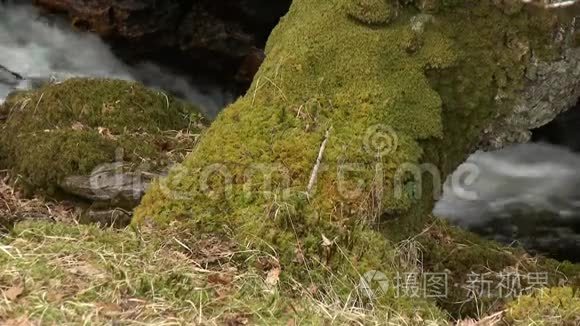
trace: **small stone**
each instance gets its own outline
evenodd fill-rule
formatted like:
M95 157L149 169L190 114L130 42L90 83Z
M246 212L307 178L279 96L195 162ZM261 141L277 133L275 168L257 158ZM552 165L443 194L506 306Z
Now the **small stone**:
M130 224L132 214L129 212L119 208L106 209L102 210L94 209L91 208L81 216L81 223L92 224L100 224L101 226L105 226L124 227Z

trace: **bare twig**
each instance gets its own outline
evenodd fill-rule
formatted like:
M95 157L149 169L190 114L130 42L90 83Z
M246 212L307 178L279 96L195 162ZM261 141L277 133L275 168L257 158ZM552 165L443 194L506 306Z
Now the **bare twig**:
M312 170L312 171L308 185L307 189L307 193L310 194L313 187L316 182L318 173L322 160L326 145L329 138L332 127L330 127L326 132L325 137L322 143L321 144L316 162Z
M34 114L36 114L38 107L43 98L44 94L44 92L43 92L37 102L34 110Z
M526 0L521 0L525 3L530 3L542 6L546 8L561 8L570 6L575 4L579 1L577 0Z

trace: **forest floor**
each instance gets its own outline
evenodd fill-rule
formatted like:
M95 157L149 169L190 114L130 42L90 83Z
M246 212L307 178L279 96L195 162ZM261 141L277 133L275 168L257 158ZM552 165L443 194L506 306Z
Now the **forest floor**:
M0 183L0 221L6 222L15 218L21 220L0 238L0 325L12 326L16 325L65 324L179 325L187 324L210 325L244 325L249 324L280 325L305 325L331 323L344 324L385 324L385 320L393 320L393 325L401 324L396 315L387 316L384 309L363 309L347 305L329 296L325 300L315 299L316 285L305 287L297 282L291 286L292 290L281 292L279 285L280 267L273 258L255 266L240 264L235 258L239 253L229 241L210 237L192 240L177 229L158 232L145 227L137 231L130 227L118 229L78 224L78 216L72 206L46 202L41 199L24 199L3 179Z
M388 307L371 305L363 308L355 303L361 300L344 300L328 291L321 295L316 284L305 285L296 281L280 279L281 267L273 256L243 248L227 239L195 236L176 226L160 231L144 226L138 230L131 227L120 229L80 224L78 215L72 205L48 202L41 199L25 199L7 183L5 178L0 178L0 225L6 227L0 235L0 326L55 325L267 325L435 325L480 326L502 325L503 310L479 320L449 321L402 317ZM361 291L354 291L360 284L352 284L353 294ZM247 259L253 256L260 259Z

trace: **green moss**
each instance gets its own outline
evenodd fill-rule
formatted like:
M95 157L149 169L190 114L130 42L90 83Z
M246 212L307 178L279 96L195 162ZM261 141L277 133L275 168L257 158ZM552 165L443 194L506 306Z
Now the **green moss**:
M389 22L396 14L396 8L392 8L397 4L392 4L391 0L352 0L346 2L345 7L347 13L355 19L361 22L373 25L376 24L384 24Z
M571 326L580 324L580 293L577 288L563 287L540 289L533 294L520 297L508 306L507 317L511 325L540 325L544 326L553 325Z
M391 2L342 0L324 1L296 0L271 36L267 46L267 56L247 95L223 111L204 135L195 151L165 179L152 187L136 211L135 225L151 222L163 225L180 219L198 233L213 232L229 236L253 248L268 251L280 260L284 270L283 276L305 282L331 280L337 292L346 295L350 289L339 284L350 284L366 271L379 270L391 276L400 271L393 262L396 250L393 243L423 229L433 202L431 179L413 180L403 169L418 170L421 163L433 164L442 178L462 161L488 123L503 111L513 94L520 89L528 53L519 44L547 53L550 26L541 15L533 16L524 11L507 15L495 1L476 1L446 2L422 29L415 29L412 23L417 8L402 6L397 17L388 24L361 24L344 8L375 8L377 15L363 20L377 23L385 12L381 6L394 6ZM323 167L317 172L314 189L307 187L323 143ZM381 232L369 226L387 217L391 219ZM484 258L483 249L469 256L473 264ZM434 300L416 299L434 310ZM383 300L399 302L389 292ZM506 96L502 102L496 100L498 93ZM424 195L415 198L421 185ZM397 191L400 183L404 191Z
M2 132L0 138L0 165L11 170L14 177L19 179L27 190L54 192L59 181L64 177L70 175L89 174L97 165L115 161L120 154L126 163L136 165L144 163L152 170L166 166L173 159L166 153L178 154L191 149L194 137L184 143L176 137L179 131L183 133L198 133L205 123L195 107L174 99L160 92L149 90L136 83L111 80L72 79L59 84L47 85L41 89L13 94L0 109L4 115L8 116L7 121L0 125Z
M454 317L459 319L471 316L481 316L494 313L499 310L521 293L525 293L527 289L537 289L547 286L557 286L561 284L572 286L579 286L580 265L559 262L541 257L532 257L521 248L507 247L495 242L481 239L477 235L455 228L440 220L434 220L422 233L413 239L421 245L423 257L422 265L427 273L438 273L445 271L448 278L448 296L437 299L439 306L452 313ZM534 274L538 280L534 281ZM513 289L513 293L508 292Z

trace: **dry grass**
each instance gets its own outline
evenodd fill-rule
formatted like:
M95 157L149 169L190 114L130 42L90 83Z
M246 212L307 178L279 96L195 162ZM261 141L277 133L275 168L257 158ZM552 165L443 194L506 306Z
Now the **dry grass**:
M119 230L72 224L34 221L17 223L11 235L5 238L0 247L0 324L13 325L59 324L105 324L116 323L136 325L144 324L167 325L195 324L202 325L233 325L260 324L305 325L327 323L359 325L438 325L435 321L409 319L386 307L361 307L356 300L343 299L338 293L326 292L322 295L313 284L307 287L297 283L282 284L280 267L273 262L271 257L258 252L249 252L226 240L208 236L194 240L181 230L176 229L162 234L144 229L138 232L129 229ZM243 262L262 262L266 260L271 263L252 264ZM356 295L356 283L352 295Z
M341 288L353 288L351 294L338 293L333 286L337 275L323 284L304 284L285 277L284 270L273 256L213 235L200 236L177 226L161 231L146 227L139 230L103 228L93 225L80 225L74 208L62 204L46 202L40 198L24 199L2 178L0 182L0 211L5 221L18 221L10 232L0 238L0 326L44 325L111 324L134 325L301 325L324 324L375 325L453 325L439 314L426 318L413 313L413 301L386 304L365 300L359 284L341 284ZM422 249L413 238L396 245L398 265L402 268L418 272L422 270ZM477 320L455 321L458 326L493 326L503 324L503 312Z
M10 229L13 224L22 220L48 220L58 222L65 222L69 223L77 221L79 216L79 212L74 206L63 203L51 202L47 201L42 198L37 197L30 199L23 196L13 185L6 171L0 171L0 231Z

